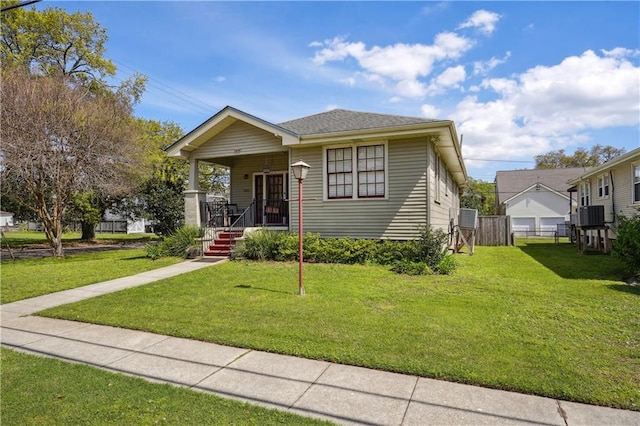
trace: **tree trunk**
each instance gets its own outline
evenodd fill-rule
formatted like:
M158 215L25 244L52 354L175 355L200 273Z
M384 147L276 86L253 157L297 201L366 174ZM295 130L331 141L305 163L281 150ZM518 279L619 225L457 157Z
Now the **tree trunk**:
M91 241L95 240L95 226L93 223L81 222L82 233L81 240L86 241Z

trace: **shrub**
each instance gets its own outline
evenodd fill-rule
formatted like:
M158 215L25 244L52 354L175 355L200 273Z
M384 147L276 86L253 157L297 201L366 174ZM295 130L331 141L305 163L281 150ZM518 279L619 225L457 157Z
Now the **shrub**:
M428 227L419 228L420 236L419 240L403 241L355 239L349 237L339 238L321 238L319 233L306 233L303 239L304 260L308 262L323 263L364 264L370 262L382 265L394 265L396 272L406 270L412 275L437 272L449 275L456 267L454 259L447 260L447 244L448 235L441 230L433 230ZM237 247L233 256L252 260L293 261L298 260L299 243L297 234L289 232L279 232L261 229L245 237L242 245Z
M436 270L441 261L447 256L448 248L447 249L448 235L440 229L434 230L429 227L422 226L419 228L420 238L416 242L416 249L414 261L424 261L432 270Z
M617 237L612 250L613 256L620 259L625 265L629 272L637 276L640 275L640 215L636 214L629 217L623 216L616 216L619 222L617 230Z
M453 255L446 255L440 262L437 267L437 271L439 274L448 275L452 273L457 267L457 262Z
M196 243L196 239L202 237L202 231L197 226L184 226L177 229L162 241L155 246L151 245L147 245L146 248L147 256L154 260L160 257L167 256L173 256L186 258L192 250L199 250L199 244Z
M391 269L394 272L401 274L411 275L415 276L420 275L432 274L432 272L425 262L417 262L404 259L398 261L394 263Z

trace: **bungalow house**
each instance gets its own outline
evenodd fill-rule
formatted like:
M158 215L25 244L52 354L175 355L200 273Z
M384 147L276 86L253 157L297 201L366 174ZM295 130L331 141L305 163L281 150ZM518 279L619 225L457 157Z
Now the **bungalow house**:
M460 194L465 185L467 175L454 123L449 121L335 109L330 111L275 124L227 106L166 149L168 155L188 159L190 166L189 186L185 194L185 223L200 226L211 220L211 207L204 203L204 193L197 187L199 162L207 162L228 168L230 173L230 198L224 224L242 223L246 226L268 226L278 229L297 229L297 203L298 193L296 180L290 172L290 164L302 160L311 167L303 186L305 232L319 233L324 237L343 237L404 240L415 238L419 224L447 230L451 216L459 207Z
M576 210L577 204L568 191L571 186L567 181L584 173L588 170L584 168L563 168L559 169L546 169L497 171L495 182L497 210L497 214L511 216L511 228L516 235L525 236L553 236L559 225L563 225Z
M618 215L630 216L639 213L640 205L640 147L629 152L610 160L603 164L573 178L568 183L574 187L578 194L577 196L579 207L594 206L603 206L603 222L608 228L608 236L611 240L616 238L616 228Z

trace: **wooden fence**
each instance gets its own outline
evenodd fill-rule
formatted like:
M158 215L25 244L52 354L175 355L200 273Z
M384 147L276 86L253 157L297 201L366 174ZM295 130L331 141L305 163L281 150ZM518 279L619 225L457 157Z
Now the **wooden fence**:
M476 239L475 244L481 246L508 246L513 245L513 240L511 226L510 216L478 216L478 228L476 234Z

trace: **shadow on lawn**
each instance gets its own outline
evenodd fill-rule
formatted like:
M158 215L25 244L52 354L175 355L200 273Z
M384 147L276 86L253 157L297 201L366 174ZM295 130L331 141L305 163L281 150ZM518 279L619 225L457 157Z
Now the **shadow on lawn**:
M270 292L285 294L293 294L292 292L288 292L279 290L267 289L269 288L256 287L249 285L245 284L242 284L234 286L235 288L244 289L256 290Z
M640 296L640 287L635 287L630 285L618 284L614 284L612 285L608 285L607 287L613 290L614 290L626 293L634 294L638 296Z
M573 244L565 243L556 244L552 243L532 242L526 242L517 247L526 254L561 277L567 279L580 279L603 280L621 281L623 268L619 261L609 255L591 253L587 254L582 254Z

